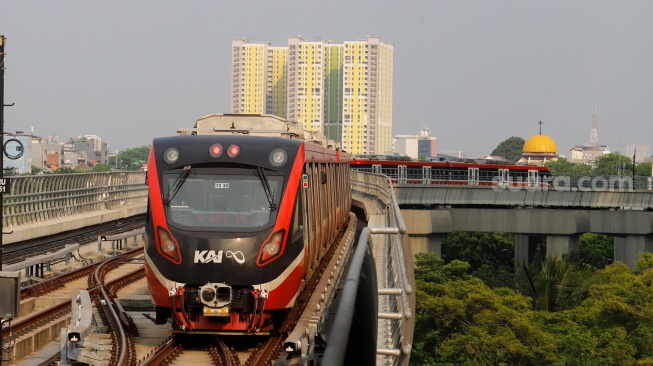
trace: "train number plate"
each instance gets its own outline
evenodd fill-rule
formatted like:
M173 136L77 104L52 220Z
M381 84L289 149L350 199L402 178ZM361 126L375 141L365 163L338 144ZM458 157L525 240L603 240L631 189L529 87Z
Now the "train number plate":
M215 188L218 189L228 189L229 187L229 183L215 183Z

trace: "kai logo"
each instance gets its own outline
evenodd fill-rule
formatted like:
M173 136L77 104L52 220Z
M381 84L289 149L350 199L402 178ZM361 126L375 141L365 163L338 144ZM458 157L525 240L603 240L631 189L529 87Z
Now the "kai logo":
M201 251L195 251L194 263L222 263L223 251L221 250L216 253L214 250L205 250ZM227 251L223 254L228 258L230 258L241 264L245 262L244 254L240 251Z

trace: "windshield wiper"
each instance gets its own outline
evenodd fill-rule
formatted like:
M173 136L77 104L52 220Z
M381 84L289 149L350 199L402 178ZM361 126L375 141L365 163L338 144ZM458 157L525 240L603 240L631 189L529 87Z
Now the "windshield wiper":
M258 176L264 188L270 206L270 210L272 211L276 211L277 207L275 202L274 201L273 195L270 188L269 183L262 167L257 167Z
M168 197L165 201L165 205L169 205L172 200L178 192L181 187L190 173L191 165L186 165L188 166L184 166L182 171L177 177L170 188L168 192Z

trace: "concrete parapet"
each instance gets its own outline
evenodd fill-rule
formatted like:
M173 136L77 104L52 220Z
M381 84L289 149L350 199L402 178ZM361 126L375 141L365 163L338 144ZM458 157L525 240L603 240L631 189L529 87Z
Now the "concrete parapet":
M425 235L435 233L447 233L457 231L476 232L506 232L520 234L567 235L575 235L589 232L613 235L653 235L653 212L649 211L584 210L574 210L534 208L436 208L431 210L405 209L401 211L407 226L409 234L416 234Z
M11 232L10 234L2 233L2 242L6 244L30 240L63 232L100 224L142 214L146 212L147 204L139 204L120 209L100 211L52 220L48 220L32 224L6 227L4 231Z

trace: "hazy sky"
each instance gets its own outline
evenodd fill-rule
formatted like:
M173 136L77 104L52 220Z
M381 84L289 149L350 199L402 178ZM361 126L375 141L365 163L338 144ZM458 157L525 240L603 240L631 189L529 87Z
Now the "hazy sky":
M589 143L594 102L598 104L599 142L621 152L629 142L653 144L653 1L483 1L339 1L14 1L0 0L0 33L7 38L5 66L5 103L16 103L5 109L6 131L33 131L38 136L58 135L61 141L80 134L99 135L112 151L150 144L153 137L173 135L178 127L191 127L198 117L213 113L229 113L231 39L246 38L287 47L287 36L300 35L309 40L330 40L335 44L374 35L394 45L394 134L416 134L424 123L438 139L438 150L465 150L470 157L486 154L511 135L526 139L539 131L537 121L544 121L543 131L557 142L560 154L568 154L571 145Z

